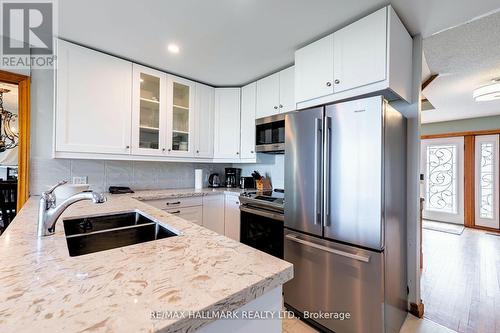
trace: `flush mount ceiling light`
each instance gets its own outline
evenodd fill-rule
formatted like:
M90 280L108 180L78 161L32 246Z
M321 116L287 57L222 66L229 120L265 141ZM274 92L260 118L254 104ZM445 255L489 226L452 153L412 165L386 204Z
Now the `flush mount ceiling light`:
M180 50L178 45L172 43L168 45L167 48L170 53L174 53L175 54L179 53L179 49Z
M500 78L496 78L498 79L493 79L491 84L483 86L478 88L473 91L473 98L477 101L490 101L500 99Z

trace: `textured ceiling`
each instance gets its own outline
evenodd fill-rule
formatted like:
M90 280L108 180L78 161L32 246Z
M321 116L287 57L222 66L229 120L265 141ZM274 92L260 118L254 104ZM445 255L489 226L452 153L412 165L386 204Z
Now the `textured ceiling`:
M424 96L434 105L435 110L423 112L422 117L422 122L432 122L495 115L500 114L500 100L487 102L475 102L471 95L475 88L490 83L491 79L500 77L500 11L488 16L432 36L424 40L424 52L430 71L439 75L423 92Z
M420 33L425 37L442 30L462 23L499 7L498 0L358 0L352 1L338 0L123 0L62 0L58 2L59 8L59 35L66 39L170 72L218 86L239 85L249 82L293 63L296 49L365 15L389 3L393 5L412 34ZM182 50L178 55L166 53L166 45L171 42L177 42Z

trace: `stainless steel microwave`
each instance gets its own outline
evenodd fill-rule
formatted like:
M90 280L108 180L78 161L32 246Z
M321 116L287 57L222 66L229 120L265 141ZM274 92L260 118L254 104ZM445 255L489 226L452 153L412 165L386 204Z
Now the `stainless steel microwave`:
M256 119L256 151L265 153L284 154L285 130L285 114L280 114L272 116Z

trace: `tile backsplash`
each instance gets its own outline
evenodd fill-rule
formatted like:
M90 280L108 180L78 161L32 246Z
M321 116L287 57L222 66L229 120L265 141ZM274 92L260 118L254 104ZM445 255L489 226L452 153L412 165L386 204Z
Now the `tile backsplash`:
M273 188L284 189L284 155L278 155L266 154L258 153L257 156L257 164L234 164L233 167L239 168L243 169L242 170L241 176L250 176L253 171L256 170L263 176L266 176L271 178Z
M70 159L57 159L37 157L31 159L31 168L30 191L31 195L37 195L46 190L52 185L63 179L71 180L74 176L87 176L91 189L98 191L107 191L110 185L121 186L129 186L133 189L189 188L194 186L194 169L203 169L204 186L208 186L208 175L215 172L224 175L224 168L231 165L223 164L155 162L131 161L82 160Z

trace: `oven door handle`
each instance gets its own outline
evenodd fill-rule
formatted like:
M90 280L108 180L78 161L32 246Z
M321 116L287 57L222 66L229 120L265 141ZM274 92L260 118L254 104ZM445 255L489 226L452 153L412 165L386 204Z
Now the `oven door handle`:
M247 206L241 205L240 204L240 209L241 211L256 215L261 216L275 220L284 221L284 216L280 214L278 214L271 212L258 209L251 208Z
M353 259L367 263L370 261L370 256L366 256L354 254L339 250L334 249L318 244L304 240L301 239L296 235L289 234L284 237L287 239L307 246L324 251L334 254Z

